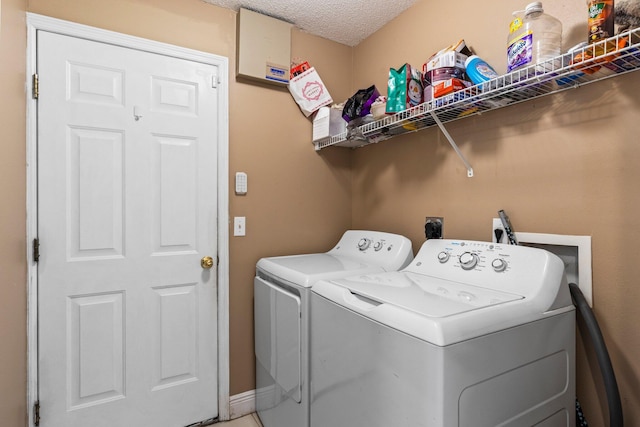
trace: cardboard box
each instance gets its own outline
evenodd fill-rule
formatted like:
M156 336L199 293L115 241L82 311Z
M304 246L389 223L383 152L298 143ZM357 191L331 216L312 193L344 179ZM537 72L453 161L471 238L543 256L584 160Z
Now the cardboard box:
M466 81L454 78L450 79L436 82L434 82L432 86L433 88L433 98L437 98L446 95L450 94L457 91L462 90L473 85L473 83Z
M317 111L313 120L312 135L313 133L312 141L318 141L322 139L330 137L330 107L321 107Z
M342 117L342 111L341 109L326 107L321 107L316 113L314 117L312 130L313 135L312 140L314 142L330 137L338 135L346 130L346 123Z
M426 65L426 72L439 68L446 67L456 67L464 69L467 56L456 51L447 51L437 55L429 60Z
M465 69L458 67L441 67L428 71L427 75L429 82L433 83L436 82L450 79L455 78L463 80L465 79Z

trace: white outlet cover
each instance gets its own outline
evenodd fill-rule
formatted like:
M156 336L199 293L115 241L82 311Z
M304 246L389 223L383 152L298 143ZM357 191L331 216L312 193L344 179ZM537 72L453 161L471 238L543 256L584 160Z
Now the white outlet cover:
M592 278L592 267L591 236L584 236L515 232L516 239L520 245L538 247L549 251L556 254L564 261L569 283L576 283L579 287L590 307L593 307Z

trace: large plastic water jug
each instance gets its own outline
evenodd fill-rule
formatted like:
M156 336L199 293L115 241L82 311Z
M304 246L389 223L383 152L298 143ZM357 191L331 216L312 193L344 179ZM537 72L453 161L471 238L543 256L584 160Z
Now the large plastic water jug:
M507 72L511 72L537 63L536 71L552 71L556 65L552 59L560 56L562 47L562 25L559 20L545 13L541 2L531 2L524 11L517 11L513 13L515 19L511 22L509 34L507 41Z

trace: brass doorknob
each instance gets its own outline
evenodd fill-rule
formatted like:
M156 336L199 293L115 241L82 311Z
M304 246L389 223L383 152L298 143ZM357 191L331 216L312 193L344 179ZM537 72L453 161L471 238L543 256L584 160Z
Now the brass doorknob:
M214 263L213 258L209 256L206 256L201 259L201 265L203 269L210 269L212 268Z

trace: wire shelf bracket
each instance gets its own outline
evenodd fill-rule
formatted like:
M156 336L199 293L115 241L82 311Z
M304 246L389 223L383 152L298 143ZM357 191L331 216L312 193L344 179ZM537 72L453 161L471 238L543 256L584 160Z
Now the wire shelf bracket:
M473 169L447 130L444 125L437 116L434 111L430 111L430 114L434 120L440 130L444 135L454 150L465 166L467 170L467 176L471 179L474 175Z

